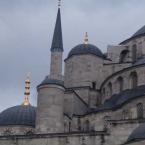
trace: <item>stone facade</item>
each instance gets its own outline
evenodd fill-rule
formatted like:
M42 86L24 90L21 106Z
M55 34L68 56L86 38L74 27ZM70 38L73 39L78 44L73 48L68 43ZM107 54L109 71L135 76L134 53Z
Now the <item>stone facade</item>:
M136 128L145 122L145 78L145 33L134 36L115 46L109 45L106 54L104 54L95 46L88 44L86 37L85 39L85 43L80 45L71 52L71 56L68 56L65 60L64 76L62 76L62 61L63 49L60 13L60 8L58 11L57 19L53 41L53 44L51 48L51 60L50 75L37 87L38 95L38 100L36 112L36 122L34 127L26 125L28 124L20 125L13 125L9 124L0 126L0 145L53 145L120 145L127 144L127 140L132 132ZM143 145L144 141L140 142L132 142L132 145Z

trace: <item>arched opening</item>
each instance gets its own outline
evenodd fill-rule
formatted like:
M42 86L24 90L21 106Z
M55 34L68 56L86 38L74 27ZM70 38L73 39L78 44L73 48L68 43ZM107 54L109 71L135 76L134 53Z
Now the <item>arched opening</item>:
M112 118L110 116L104 116L104 130L106 131L108 128L108 124L109 126L108 121Z
M70 133L71 131L71 122L69 122L69 128L68 129Z
M102 94L105 99L106 91L105 86L102 91Z
M108 88L109 94L108 94L110 98L112 95L112 85L111 81L108 85Z
M89 120L86 120L85 123L85 131L89 131L90 127L90 123Z
M120 75L120 77L118 77L117 81L118 87L118 91L119 93L123 91L123 87L124 83L123 79Z
M135 62L137 58L137 45L135 43L132 47L132 61Z
M142 103L138 103L137 106L137 117L138 119L142 119L143 117L143 104Z
M81 121L79 117L78 120L78 130L81 131Z
M138 84L138 77L136 72L132 72L130 75L130 85L131 89L136 88Z
M119 62L122 63L127 62L127 58L129 57L129 50L123 50L120 55L120 59Z
M92 82L92 88L95 89L96 89L96 82Z

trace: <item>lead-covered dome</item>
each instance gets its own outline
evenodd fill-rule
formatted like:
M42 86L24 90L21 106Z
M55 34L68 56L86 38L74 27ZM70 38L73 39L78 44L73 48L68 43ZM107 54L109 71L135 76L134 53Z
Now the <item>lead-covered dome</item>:
M104 58L104 56L100 49L94 45L90 44L80 44L76 46L69 52L68 57L69 58L72 56L76 55L89 54L95 55L99 57Z
M133 36L133 37L137 37L140 36L145 35L145 26L144 26L138 30Z
M15 106L7 109L3 111L0 115L0 126L7 126L11 125L18 126L16 125L30 126L34 127L35 125L36 112L36 108L30 105L24 106L26 105L18 105L20 106Z
M127 141L127 143L135 141L145 140L145 123L141 125L136 129L135 129L129 137Z

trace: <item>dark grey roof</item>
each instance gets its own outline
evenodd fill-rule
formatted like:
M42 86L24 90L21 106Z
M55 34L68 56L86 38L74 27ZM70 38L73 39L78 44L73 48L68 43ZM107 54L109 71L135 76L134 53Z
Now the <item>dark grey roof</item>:
M68 55L68 58L74 55L88 54L92 54L102 58L104 58L104 56L100 49L97 47L91 44L80 44L78 45L71 50Z
M129 137L127 141L127 143L128 143L136 141L145 140L145 123L142 124L133 131Z
M121 94L116 94L114 95L109 99L104 102L104 104L92 112L96 112L108 110L115 110L119 108L126 103L128 103L130 101L139 97L145 96L145 85L141 86L139 86L135 88L130 90L126 90L120 93Z
M144 26L138 30L133 36L133 37L137 37L143 35L145 35L145 26Z
M138 30L134 35L120 43L120 45L121 45L132 40L132 39L137 38L141 36L145 36L145 26L144 26Z
M60 7L58 10L56 23L55 26L53 38L52 43L51 50L52 52L57 51L63 51L63 44L62 33L61 20Z
M50 79L47 75L40 85L38 85L38 87L49 84L53 84L57 85L64 86L64 82L60 80L52 79Z
M133 66L145 64L145 57L143 57L139 59L133 64Z
M15 106L7 109L3 111L0 115L0 126L16 125L32 126L33 127L35 126L36 110L36 108L30 105L26 106L22 105L18 106Z

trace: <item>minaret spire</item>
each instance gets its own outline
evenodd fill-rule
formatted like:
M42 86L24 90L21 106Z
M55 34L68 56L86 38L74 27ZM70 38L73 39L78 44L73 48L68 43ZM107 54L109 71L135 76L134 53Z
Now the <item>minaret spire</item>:
M26 106L30 105L29 99L30 91L30 74L28 74L26 79L25 82L25 91L24 96L25 94L23 105Z
M50 77L51 79L55 79L59 80L62 79L62 68L63 52L63 42L62 33L61 18L61 14L60 10L61 4L61 0L58 0L58 10L56 22L54 32L51 48L51 58L50 73Z
M63 41L62 34L61 19L61 14L60 10L61 4L61 0L58 0L58 10L56 22L54 32L53 38L52 42L51 49L52 52L56 51L61 52L59 51L63 52Z

